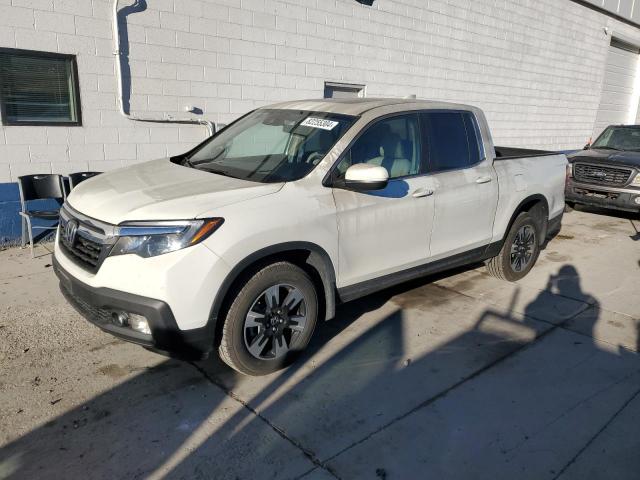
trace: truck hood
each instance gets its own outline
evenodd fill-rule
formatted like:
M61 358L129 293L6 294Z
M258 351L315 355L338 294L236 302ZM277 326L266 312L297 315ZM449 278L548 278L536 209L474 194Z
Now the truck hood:
M124 221L143 220L182 220L196 218L223 206L274 193L280 190L284 184L278 183L267 184L247 181L219 175L174 164L168 158L148 162L108 172L89 179L75 187L67 199L68 204L79 212L99 220L113 224L118 224Z
M571 163L578 161L583 161L593 163L597 163L616 164L628 166L636 168L640 168L640 152L628 151L618 151L602 149L589 149L572 154L568 158Z

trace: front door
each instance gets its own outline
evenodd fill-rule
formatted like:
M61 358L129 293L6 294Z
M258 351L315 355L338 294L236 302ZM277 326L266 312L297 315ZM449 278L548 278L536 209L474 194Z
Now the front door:
M385 118L368 127L339 161L338 174L343 176L349 166L359 163L367 163L384 166L389 171L390 181L385 189L372 192L362 192L339 189L332 189L336 204L339 239L339 258L338 287L349 286L425 263L429 256L429 240L434 213L433 178L424 175L419 119L417 114L402 114Z

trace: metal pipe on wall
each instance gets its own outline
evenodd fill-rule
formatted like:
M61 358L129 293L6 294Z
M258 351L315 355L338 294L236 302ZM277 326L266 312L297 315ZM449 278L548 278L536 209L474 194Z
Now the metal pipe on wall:
M201 125L207 128L209 136L213 135L216 129L214 123L206 120L196 119L191 118L187 119L173 119L169 118L163 119L141 117L132 115L124 110L124 82L122 74L122 52L120 46L120 29L118 19L118 12L119 0L113 0L113 20L112 18L113 28L114 54L116 58L116 73L118 88L118 105L120 113L126 118L132 121L155 123L191 124L196 125Z

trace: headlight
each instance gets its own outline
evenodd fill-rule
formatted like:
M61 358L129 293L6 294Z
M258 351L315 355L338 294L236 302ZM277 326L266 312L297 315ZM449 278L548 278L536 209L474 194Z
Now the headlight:
M637 174L631 184L631 185L640 187L640 173L638 174Z
M200 220L168 222L126 222L116 228L116 235L119 237L109 255L136 254L145 258L156 256L182 249L200 243L218 229L225 220L221 218Z

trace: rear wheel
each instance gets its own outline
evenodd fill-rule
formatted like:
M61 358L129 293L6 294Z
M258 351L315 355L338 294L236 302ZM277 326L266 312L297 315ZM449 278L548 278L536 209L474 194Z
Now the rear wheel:
M498 278L512 282L519 280L528 274L538 258L540 250L539 235L539 227L531 216L527 213L523 211L515 220L507 236L500 252L497 256L487 261L487 269L490 274Z
M280 262L266 266L252 276L236 295L229 309L224 322L219 352L221 359L231 367L244 374L256 376L272 373L290 364L298 353L306 347L313 333L317 319L318 305L317 293L311 278L302 269L288 262Z

